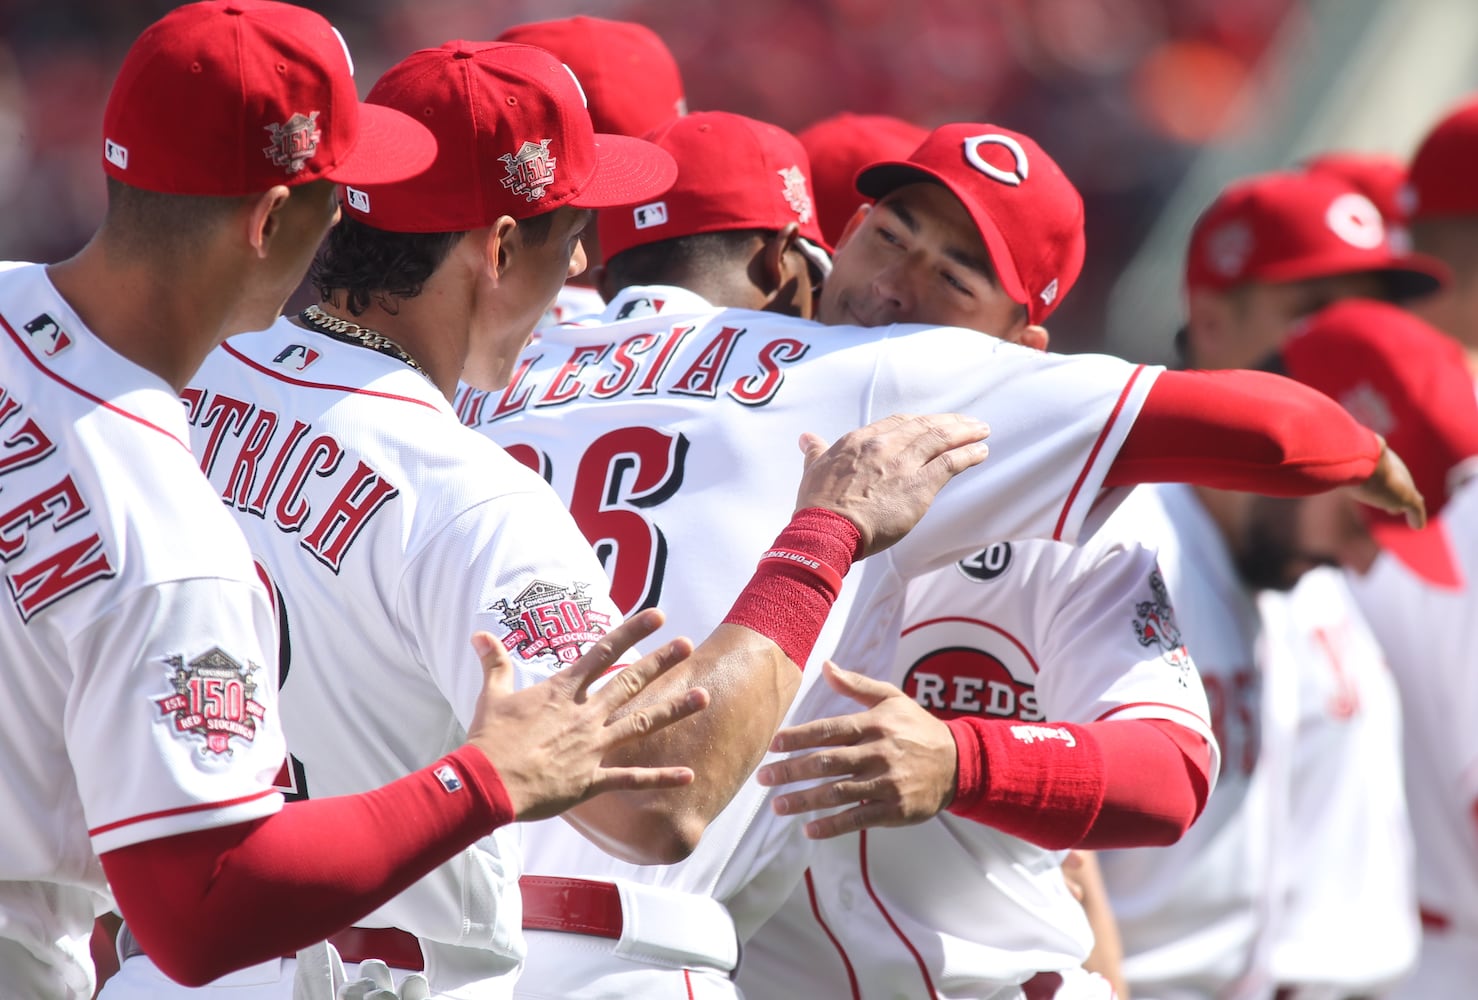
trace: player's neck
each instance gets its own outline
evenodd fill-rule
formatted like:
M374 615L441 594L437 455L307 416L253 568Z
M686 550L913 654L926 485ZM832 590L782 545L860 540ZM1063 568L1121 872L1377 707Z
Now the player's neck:
M232 287L225 275L203 275L200 268L162 267L158 262L109 253L96 238L74 257L48 267L47 274L56 290L99 340L121 356L160 377L179 393L194 375L208 353L234 331L226 329L233 305L220 294L221 287Z
M390 339L409 359L408 366L418 370L450 400L454 393L465 358L465 347L459 352L457 345L466 343L465 332L459 337L452 331L466 331L468 321L465 311L457 309L440 297L423 293L412 298L396 299L390 310L373 298L365 310L357 315L330 299L319 303L319 308L329 315Z

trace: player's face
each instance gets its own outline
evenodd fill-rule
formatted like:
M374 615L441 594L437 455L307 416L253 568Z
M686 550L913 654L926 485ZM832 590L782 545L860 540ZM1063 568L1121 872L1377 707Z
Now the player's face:
M959 326L1009 338L1026 325L1025 310L1001 289L984 242L962 203L942 185L918 182L901 187L884 197L842 240L835 257L833 270L822 289L817 317L826 324L849 324L869 327L901 322Z
M1249 497L1241 540L1234 547L1234 559L1240 578L1252 589L1290 590L1303 574L1316 567L1333 564L1333 558L1320 536L1309 534L1308 508L1304 499Z
M500 389L506 386L520 351L526 346L538 322L554 302L566 279L582 274L587 263L580 237L595 215L591 210L564 207L556 210L546 239L541 243L526 243L516 234L512 263L494 293L497 307L475 320L462 380L480 389Z
M1334 303L1352 297L1385 298L1381 280L1372 273L1358 273L1321 278L1277 283L1252 282L1227 294L1201 296L1192 306L1193 319L1194 367L1206 369L1252 368L1277 349L1298 321Z

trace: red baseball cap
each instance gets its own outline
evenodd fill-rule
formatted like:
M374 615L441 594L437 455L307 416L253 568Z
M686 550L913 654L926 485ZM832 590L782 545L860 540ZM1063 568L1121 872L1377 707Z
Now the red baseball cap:
M1398 253L1392 248L1382 214L1370 199L1345 180L1324 172L1282 171L1252 176L1230 185L1198 219L1191 236L1187 258L1186 287L1221 292L1246 282L1284 282L1365 272L1380 274L1394 298L1408 298L1433 293L1449 279L1445 265L1425 255Z
M573 70L586 91L590 114L597 131L639 137L687 110L680 72L675 57L655 32L641 24L580 15L566 18L516 25L504 31L497 40L533 45L554 53Z
M816 206L821 232L828 243L835 246L856 209L867 201L856 189L855 178L860 167L882 160L904 159L928 137L928 130L898 118L885 115L867 115L844 112L815 123L796 135L810 158Z
M393 182L415 175L429 166L436 153L435 141L427 130L403 113L360 104L352 77L352 63L342 38L320 14L295 5L265 0L211 0L180 6L146 29L128 52L111 91L104 115L104 171L112 178L141 189L179 195L240 196L321 180L361 183Z
M1059 167L1030 137L991 124L955 123L936 128L908 158L874 163L857 173L856 190L876 200L901 186L922 181L940 182L962 202L981 234L1004 291L1011 299L1026 306L1031 323L1045 321L1079 277L1085 253L1084 210L1081 195Z
M1401 160L1388 154L1335 151L1321 154L1306 161L1303 168L1308 172L1333 176L1351 185L1372 201L1380 211L1389 231L1405 224L1406 213L1402 206L1402 191L1406 183L1406 166Z
M1403 192L1403 205L1411 221L1436 217L1478 215L1478 185L1473 184L1473 164L1478 161L1478 99L1469 99L1445 116L1421 142L1408 168L1407 185Z
M1360 422L1381 435L1405 463L1425 499L1430 520L1424 529L1412 530L1402 518L1368 507L1361 507L1376 541L1421 577L1438 586L1457 587L1464 585L1438 514L1449 499L1456 476L1472 466L1468 461L1478 455L1478 404L1461 345L1407 311L1382 302L1353 299L1336 303L1314 315L1291 336L1281 351L1285 373L1335 399Z
M810 169L805 150L794 136L777 126L727 112L698 112L672 121L648 134L651 141L671 154L678 164L678 180L658 201L645 200L626 209L601 212L598 218L600 244L607 260L632 247L702 233L750 229L777 231L794 222L798 225L804 253L826 274L830 265L810 192Z
M678 172L671 156L648 141L594 132L579 83L570 69L549 52L533 46L512 43L452 41L438 48L419 50L386 72L371 90L367 101L413 114L434 133L441 151L430 169L412 179L394 184L347 186L344 211L368 225L382 230L411 233L458 232L490 225L502 216L523 219L564 207L603 208L655 197L670 187Z

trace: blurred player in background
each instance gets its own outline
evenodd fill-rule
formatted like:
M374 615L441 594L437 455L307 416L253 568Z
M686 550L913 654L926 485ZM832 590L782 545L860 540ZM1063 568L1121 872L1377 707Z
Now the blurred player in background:
M1409 844L1399 775L1391 765L1399 751L1398 706L1379 650L1337 579L1316 571L1285 598L1258 598L1262 588L1289 589L1308 566L1292 567L1251 494L1177 486L1160 488L1129 503L1118 517L1134 518L1149 538L1158 538L1169 590L1205 680L1224 757L1218 790L1201 821L1181 843L1166 851L1104 853L1101 864L1122 932L1126 976L1136 994L1154 998L1264 995L1280 985L1362 990L1388 984L1410 964L1414 932L1407 867ZM1188 368L1254 365L1285 340L1296 321L1330 302L1353 296L1407 298L1436 291L1446 271L1436 262L1391 250L1380 213L1367 197L1334 176L1278 171L1233 183L1196 222L1187 255L1188 323L1180 341ZM1368 872L1358 883L1350 871Z
M858 171L869 163L905 158L915 150L929 134L927 129L892 116L855 114L844 112L816 122L796 135L810 159L815 208L822 237L828 246L835 246L859 205L869 200L857 190L855 179Z
M596 132L639 138L673 118L687 113L687 103L679 67L669 48L653 30L639 23L579 15L570 17L516 25L505 30L496 40L538 46L558 56L571 70L581 85ZM605 305L594 285L592 270L603 262L596 226L590 224L581 236L588 267L585 272L571 276L538 326L542 327L601 311Z
M1478 486L1478 416L1461 348L1421 321L1385 304L1352 301L1321 312L1282 350L1282 368L1293 377L1333 396L1369 426L1379 426L1404 455L1434 514L1423 532L1354 507L1339 493L1308 503L1274 504L1276 521L1292 534L1290 545L1310 561L1334 560L1345 569L1356 600L1382 644L1400 689L1404 720L1406 786L1414 833L1422 931L1420 956L1414 973L1388 996L1409 999L1463 996L1478 979L1478 762L1473 715L1478 698L1473 667L1478 611L1474 598L1478 569ZM1350 881L1365 883L1393 860L1372 858Z

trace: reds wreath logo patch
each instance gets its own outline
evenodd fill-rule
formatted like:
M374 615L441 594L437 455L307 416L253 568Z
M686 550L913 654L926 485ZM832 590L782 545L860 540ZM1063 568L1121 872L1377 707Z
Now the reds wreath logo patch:
M172 717L176 734L191 734L205 739L205 752L223 755L231 754L230 739L236 737L252 743L265 712L264 706L254 699L257 685L253 675L260 669L260 665L249 663L244 667L218 647L186 663L181 655L166 656L165 663L174 670L169 680L177 693L155 700L162 715Z
M536 579L512 601L499 599L488 609L501 615L503 623L510 631L501 639L506 649L520 654L526 660L551 652L563 663L575 662L583 652L583 644L596 642L604 635L610 620L607 615L591 611L591 599L585 594L589 584L579 583L568 587Z
M262 150L274 165L283 167L287 174L297 173L316 152L322 134L315 122L320 112L314 111L306 115L295 113L286 123L263 126L271 135L271 144Z
M527 201L534 202L544 197L547 187L554 182L557 159L549 153L550 139L544 139L537 143L524 141L516 153L503 155L498 158L505 166L506 174L501 183L515 194L525 196Z
M1152 599L1136 603L1133 626L1140 645L1157 648L1165 662L1178 669L1178 680L1182 687L1189 687L1190 659L1174 617L1173 610L1162 574L1157 568L1150 574L1149 581Z

